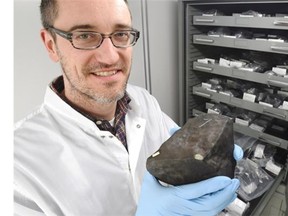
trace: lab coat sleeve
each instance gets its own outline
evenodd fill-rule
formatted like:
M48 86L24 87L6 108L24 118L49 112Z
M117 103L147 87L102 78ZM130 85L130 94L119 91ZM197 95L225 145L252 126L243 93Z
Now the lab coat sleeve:
M34 216L43 216L45 215L41 209L39 208L37 204L21 191L15 185L14 190L14 216L27 216L25 215Z
M156 135L162 137L161 143L171 136L170 130L175 128L179 128L179 127L168 115L163 112L156 98L147 91L147 90L137 86L129 85L128 86L128 92L133 99L135 100L139 107L141 107L141 111L143 114L143 116L147 121L148 126L150 123L150 127L146 128L148 132L148 134L155 134L156 132L160 132L161 134ZM154 128L158 126L158 129Z
M21 165L15 159L14 168L14 215L21 216L25 216L29 215L34 216L62 216L63 214L59 209L53 198L46 192L45 187L38 182L36 178L32 176L30 171L28 171Z
M175 132L176 130L173 129L177 128L175 129L180 129L180 126L175 123L167 114L163 113L164 124L168 126L167 127L169 128L169 133L171 136L173 133L171 134L171 131Z

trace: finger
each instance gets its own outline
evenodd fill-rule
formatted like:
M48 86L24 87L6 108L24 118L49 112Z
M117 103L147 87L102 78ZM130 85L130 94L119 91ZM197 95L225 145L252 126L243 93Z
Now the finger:
M234 143L234 148L233 155L235 160L238 161L242 159L243 158L243 154L244 154L242 149L239 145L235 144Z
M208 179L195 183L188 184L179 186L176 186L173 188L176 196L178 196L184 199L194 199L202 196L207 194L214 193L225 188L232 183L230 178L225 176L219 176Z
M179 199L174 199L174 202L170 204L172 205L174 210L178 212L177 213L181 212L181 215L185 215L210 216L214 216L225 208L232 202L236 199L237 195L236 194L236 190L238 189L239 185L239 180L235 179L234 179L230 181L232 182L232 183L223 189L216 192L215 193L207 194L203 196L193 199L183 199L179 197L177 198Z
M238 179L232 179L232 183L228 186L222 190L219 191L206 196L206 202L212 203L211 204L210 206L209 204L210 210L216 209L214 210L220 211L227 207L231 202L233 202L236 197L236 192L239 187L240 183Z

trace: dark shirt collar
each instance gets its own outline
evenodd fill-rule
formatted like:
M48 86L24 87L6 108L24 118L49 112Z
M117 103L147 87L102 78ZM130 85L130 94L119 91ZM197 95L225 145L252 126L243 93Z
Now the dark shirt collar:
M81 111L74 106L64 97L63 93L64 87L64 83L63 76L60 76L55 79L54 79L50 85L50 87L57 95L74 109L89 119L95 123L97 122L101 122L105 121L106 123L106 120L101 119L97 119L82 111ZM131 107L130 108L129 104L131 100L126 91L124 95L117 103L116 112L116 114L126 115L126 114Z

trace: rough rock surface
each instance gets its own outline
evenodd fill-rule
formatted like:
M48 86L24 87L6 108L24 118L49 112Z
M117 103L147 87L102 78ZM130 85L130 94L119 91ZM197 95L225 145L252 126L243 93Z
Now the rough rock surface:
M170 137L167 141L163 143L159 150L149 157L146 164L148 171L160 181L173 185L180 185L189 183L193 183L216 176L223 175L233 178L236 162L233 156L234 145L233 130L233 121L227 117L216 114L204 114L188 120L184 126Z

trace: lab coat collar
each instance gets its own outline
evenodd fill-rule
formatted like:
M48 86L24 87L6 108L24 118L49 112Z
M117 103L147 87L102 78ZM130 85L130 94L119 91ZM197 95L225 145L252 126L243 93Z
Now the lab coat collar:
M47 106L63 116L74 121L77 121L77 125L78 123L82 128L86 128L93 129L93 130L97 129L99 130L95 123L74 109L68 104L58 95L52 90L50 86L47 86L44 101L44 107L45 105Z
M99 132L99 128L95 125L95 123L73 108L68 104L56 93L51 89L50 85L48 86L47 87L46 92L44 100L44 107L45 105L69 119L70 119L79 123L82 128L88 128L94 130L92 131L98 130ZM131 85L127 84L127 93L131 100L129 104L131 108L131 109L128 110L129 115L134 116L141 116L142 114L140 104L137 98L132 89ZM131 94L128 92L132 91L133 93Z

